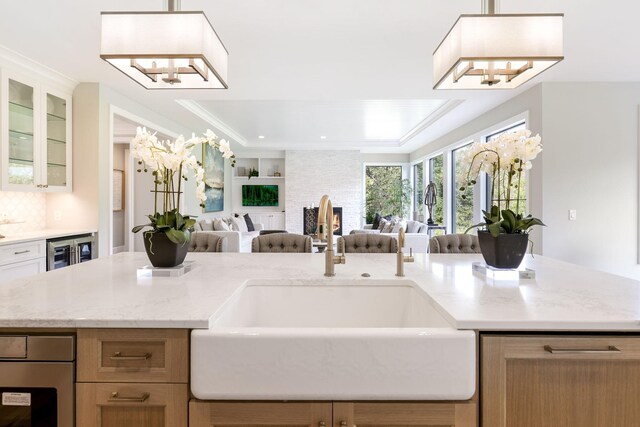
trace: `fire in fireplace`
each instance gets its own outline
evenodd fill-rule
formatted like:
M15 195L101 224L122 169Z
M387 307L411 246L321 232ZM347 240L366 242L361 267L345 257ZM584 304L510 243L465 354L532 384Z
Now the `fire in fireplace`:
M303 221L304 227L303 234L308 235L312 235L317 234L317 224L318 212L319 208L317 207L312 209L304 207L303 210ZM333 230L335 235L341 236L343 234L342 221L342 207L333 207L333 219L334 225Z

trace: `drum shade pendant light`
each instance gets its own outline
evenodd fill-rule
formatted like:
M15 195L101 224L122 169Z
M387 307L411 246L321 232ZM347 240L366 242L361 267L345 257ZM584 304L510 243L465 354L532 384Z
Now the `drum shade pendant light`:
M102 12L101 58L108 62L147 89L227 89L227 75L228 53L203 11L180 11L179 0L168 0L168 11L156 12Z
M509 89L517 87L563 59L563 14L497 14L496 0L483 0L483 14L475 15L461 15L433 54L434 89Z

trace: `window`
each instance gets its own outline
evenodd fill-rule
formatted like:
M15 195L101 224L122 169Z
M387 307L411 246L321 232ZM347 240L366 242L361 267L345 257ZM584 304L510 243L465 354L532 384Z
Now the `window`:
M443 184L444 180L444 155L442 154L429 159L429 182L433 182L436 186L437 197L436 200L436 204L433 209L433 220L435 224L443 224L444 222L443 208L444 204L444 197L445 197ZM428 218L428 211L425 215L425 222Z
M365 171L365 214L367 223L371 224L376 213L383 215L396 215L401 217L405 217L405 211L410 210L411 190L410 180L402 180L402 166L366 166Z
M474 196L475 188L469 188L464 191L460 191L460 188L466 186L467 167L462 162L465 152L470 148L471 142L452 151L452 201L452 219L451 223L452 233L463 233L474 224Z
M413 166L413 189L414 193L413 202L413 210L419 217L424 217L425 211L425 207L423 201L423 191L425 187L424 178L424 163L420 162Z
M511 191L515 191L517 195L511 199L516 202L515 206L512 204L509 208L517 213L522 213L526 211L526 174L523 174L520 184L515 183L512 187ZM525 123L522 122L489 135L486 137L486 141L490 141L505 133L517 131L526 129ZM497 203L497 200L491 200L491 177L487 177L486 181L487 183L487 206L492 206ZM506 204L503 200L498 207L502 210L507 208Z

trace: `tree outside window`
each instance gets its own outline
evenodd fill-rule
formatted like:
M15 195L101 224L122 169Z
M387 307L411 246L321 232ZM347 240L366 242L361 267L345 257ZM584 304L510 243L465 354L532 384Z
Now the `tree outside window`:
M424 178L424 163L420 162L413 166L413 180L414 200L414 204L413 211L417 213L420 216L424 216L425 212L423 193L425 185Z
M402 179L402 166L366 166L365 171L365 217L368 224L372 223L376 213L383 215L395 215L401 217L406 217L411 206L411 185L408 179Z
M470 148L471 143L452 151L453 181L452 228L452 233L463 233L474 224L474 188L470 188L465 191L460 191L461 188L466 186L466 180L468 171L466 166L463 162L464 154Z

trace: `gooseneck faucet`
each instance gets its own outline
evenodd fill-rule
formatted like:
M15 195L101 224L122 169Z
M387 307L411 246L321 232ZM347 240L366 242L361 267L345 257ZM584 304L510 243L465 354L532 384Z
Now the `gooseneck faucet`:
M327 243L327 247L325 251L325 276L330 277L335 275L335 264L345 264L346 260L343 251L342 255L335 256L333 246L333 228L334 224L333 217L333 209L331 201L327 195L323 195L320 201L318 216L318 238L322 240L326 239Z
M398 237L397 262L397 269L396 276L400 277L404 277L404 262L410 262L408 263L414 262L414 258L412 254L412 249L410 248L410 256L404 256L403 249L404 244L405 240L405 232L402 228L399 230Z

